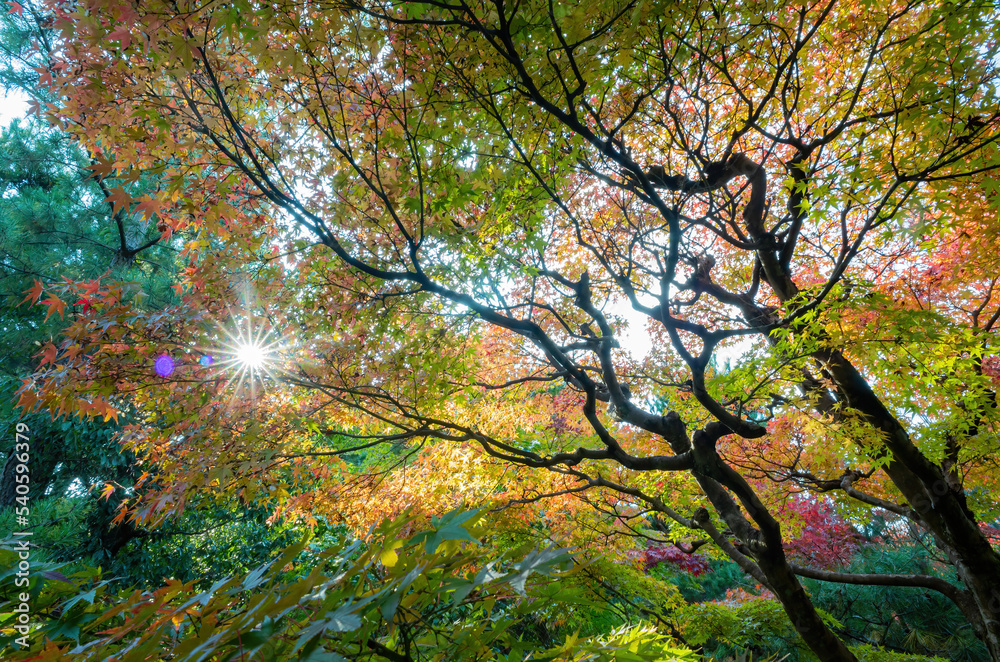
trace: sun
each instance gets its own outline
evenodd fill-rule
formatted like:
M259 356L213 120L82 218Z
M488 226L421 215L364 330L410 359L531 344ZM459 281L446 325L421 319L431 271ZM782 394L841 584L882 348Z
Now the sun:
M235 370L241 379L247 379L251 382L260 381L268 377L274 379L282 350L285 345L284 338L276 337L263 326L255 327L248 319L234 332L226 331L228 342L223 343L221 349L224 357L220 364Z
M280 335L273 327L248 315L241 319L232 317L228 323L215 322L215 333L222 337L208 343L199 350L204 354L200 363L218 374L227 376L227 385L233 388L233 397L243 394L249 395L252 400L256 400L257 394L268 387L281 381L284 373L282 366L290 348L288 340Z
M272 358L270 350L257 342L252 341L236 345L234 357L236 362L240 364L246 369L253 371L263 370Z

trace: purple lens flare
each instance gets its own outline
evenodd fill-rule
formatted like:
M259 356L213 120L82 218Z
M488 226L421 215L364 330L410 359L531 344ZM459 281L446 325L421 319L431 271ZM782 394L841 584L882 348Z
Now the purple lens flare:
M174 360L167 354L162 354L154 361L154 369L157 374L162 377L168 377L173 373L175 366Z

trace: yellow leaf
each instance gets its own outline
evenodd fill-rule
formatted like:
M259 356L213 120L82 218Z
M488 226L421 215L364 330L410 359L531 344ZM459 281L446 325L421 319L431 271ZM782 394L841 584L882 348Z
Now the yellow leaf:
M380 561L385 567L390 568L395 566L398 561L398 555L395 550L403 545L403 541L393 541L384 548L380 555Z

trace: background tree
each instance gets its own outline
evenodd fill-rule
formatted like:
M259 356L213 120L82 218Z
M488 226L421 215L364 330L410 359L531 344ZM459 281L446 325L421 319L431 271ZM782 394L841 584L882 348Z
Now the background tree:
M139 282L153 298L147 304L162 307L169 296L173 268L171 251L156 247L160 237L142 218L118 213L103 192L116 182L96 180L89 159L73 138L34 118L13 121L0 135L0 287L3 297L0 313L8 350L0 359L4 399L9 401L34 366L41 346L54 348L52 341L75 314L90 307L86 294L71 302L55 301L47 311L22 305L26 292L64 281L87 282L93 288L104 278ZM31 420L37 433L31 484L35 498L51 492L62 494L77 480L84 490L93 485L98 475L110 480L124 480L117 470L135 462L120 453L107 426L74 426L67 422L48 424L39 416ZM38 80L47 63L54 36L51 19L30 4L0 17L0 82L6 90L27 94L36 105L50 100ZM8 462L0 478L0 507L13 504L12 465ZM1 449L8 460L8 440ZM141 251L144 259L134 264Z
M152 533L140 530L128 520L112 525L123 495L142 479L144 468L133 453L122 449L118 439L124 425L139 420L123 392L116 397L122 418L55 418L47 411L26 415L12 407L16 395L44 352L55 352L61 330L91 307L86 292L102 283L129 283L144 294L132 303L146 311L161 310L178 298L171 288L176 276L177 240L163 240L154 218L133 209L118 209L106 199L106 192L122 186L136 194L155 188L155 176L129 182L96 175L93 162L75 139L38 118L17 118L0 131L0 319L5 351L0 357L0 426L7 431L20 421L31 429L30 493L35 561L90 563L110 571L126 584L158 585L164 577L208 581L230 572L249 569L289 542L287 527L267 525L270 512L255 505L203 501L173 525ZM51 16L35 3L20 3L20 10L0 15L0 82L7 91L22 91L37 104L52 100L39 82L55 37ZM7 532L24 529L15 523L16 495L11 435L0 441L0 527ZM22 305L28 292L68 281L87 284L76 297L53 302L51 309ZM106 485L117 489L109 494L100 492Z

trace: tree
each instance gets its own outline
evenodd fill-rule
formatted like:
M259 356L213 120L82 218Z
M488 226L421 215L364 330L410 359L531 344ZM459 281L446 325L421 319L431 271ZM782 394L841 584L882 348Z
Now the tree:
M48 411L26 416L11 408L16 392L38 364L39 356L55 352L61 330L89 308L87 292L103 283L130 283L146 294L140 307L152 312L177 300L171 286L178 270L174 259L182 236L165 242L147 213L129 213L106 199L106 191L123 187L138 196L155 186L155 176L127 182L96 174L90 157L72 137L38 118L21 118L0 130L0 320L5 350L0 360L0 427L13 430L18 422L30 430L30 492L18 500L13 434L0 441L0 518L8 532L15 529L15 505L30 503L34 561L87 561L114 569L114 574L128 582L149 583L170 575L187 580L192 573L211 578L202 565L206 556L215 556L217 576L232 570L226 546L238 546L242 563L250 563L287 542L259 508L202 501L176 526L150 533L123 521L111 527L123 495L150 475L133 454L122 450L117 437L135 413L128 408L127 395L119 399L127 414L119 420L102 417L95 421L54 420ZM0 15L0 82L6 90L23 91L37 104L51 100L39 83L55 38L51 20L41 8L24 2L20 10ZM26 293L69 281L85 285L77 297L68 300L48 299L48 307L22 305ZM155 544L153 550L136 550L135 539ZM116 493L100 495L97 488L117 488Z
M45 111L91 149L100 172L126 179L155 171L163 187L140 203L121 188L107 191L116 210L137 204L159 217L164 235L194 227L200 238L187 244L186 300L169 317L137 315L121 289L102 289L21 397L21 405L104 412L115 390L135 391L139 408L170 424L133 430L132 444L174 481L134 503L133 515L152 522L182 504L187 490L220 489L251 495L261 477L289 464L296 473L340 470L330 458L380 443L395 446L396 459L466 443L486 486L508 464L525 501L575 496L606 509L645 508L709 539L775 595L808 645L820 660L855 660L814 607L798 578L930 588L954 600L995 659L1000 661L1000 557L981 527L997 516L991 471L996 451L995 327L997 111L996 11L992 3L586 3L234 2L225 6L91 1L73 9L50 5L63 38L44 77L56 102ZM923 575L859 575L799 566L790 560L781 505L790 490L830 496L849 509L881 508L928 532L954 565L960 585ZM251 316L282 341L283 365L274 389L261 389L262 359L234 349L256 391L237 399L202 360L221 333L206 320L220 318L249 282L258 285ZM644 325L653 347L644 357L627 351L625 305ZM150 362L169 351L170 378L152 376ZM714 358L737 347L737 365L725 371ZM322 508L323 490L291 502ZM970 242L982 249L960 260Z

